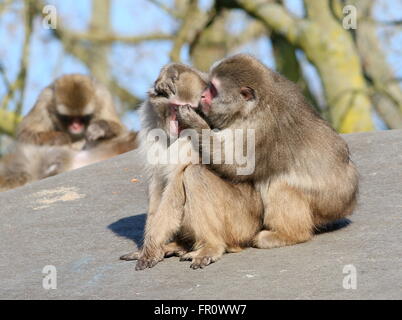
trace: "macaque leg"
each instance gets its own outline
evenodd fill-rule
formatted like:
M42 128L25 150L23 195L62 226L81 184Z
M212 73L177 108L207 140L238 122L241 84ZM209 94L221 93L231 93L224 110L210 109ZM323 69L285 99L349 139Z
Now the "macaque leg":
M285 246L299 243L307 241L312 238L313 230L313 221L310 206L306 198L301 191L282 182L273 182L269 187L267 200L265 206L264 227L270 230L263 230L258 233L254 239L254 246L258 248L271 248Z
M259 220L254 213L253 209L249 209L255 204L250 205L250 202L259 203L248 197L247 190L251 190L251 186L235 186L225 181L201 165L195 165L186 167L183 181L186 194L186 202L184 207L183 230L193 235L195 243L193 247L195 250L182 256L180 260L192 260L191 266L193 269L202 268L216 261L227 251L239 251L241 244L243 244L249 239L251 240L260 229Z
M179 231L181 224L185 199L182 177L184 168L180 168L174 172L162 196L162 199L156 212L148 216L146 224L144 244L137 261L136 270L140 270L152 267L162 260L165 254L164 248L167 242Z

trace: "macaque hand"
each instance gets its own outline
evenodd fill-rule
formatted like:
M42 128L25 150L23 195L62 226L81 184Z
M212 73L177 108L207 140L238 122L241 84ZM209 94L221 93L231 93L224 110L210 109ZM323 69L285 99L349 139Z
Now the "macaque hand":
M106 136L107 128L106 129L107 124L105 121L99 120L101 121L96 121L90 124L87 129L86 133L86 137L88 141L96 141Z
M189 105L182 105L184 106L179 106L177 109L177 120L182 128L191 128L196 130L199 131L203 129L210 129L210 127L209 126L201 116L197 114L193 107Z
M176 88L175 83L179 78L179 73L177 69L173 66L168 67L163 69L157 80L155 82L154 86L155 90L158 94L162 94L168 96L176 94Z

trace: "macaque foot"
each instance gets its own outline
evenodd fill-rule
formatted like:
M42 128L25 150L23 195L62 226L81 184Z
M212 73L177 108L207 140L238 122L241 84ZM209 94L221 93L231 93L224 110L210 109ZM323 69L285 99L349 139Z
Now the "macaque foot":
M146 252L142 251L139 255L135 269L136 271L143 270L147 268L151 268L155 266L158 263L163 260L164 256L164 254L163 250L157 250L153 249L155 250L147 250L152 252Z
M216 247L203 247L201 249L187 253L181 256L180 260L182 261L191 260L192 262L190 266L193 269L197 269L201 268L201 269L209 265L210 264L215 262L221 258L224 252L224 250L220 248Z
M180 245L176 242L172 242L165 245L164 250L164 255L165 257L178 256L180 257L184 255L188 252L184 247Z
M255 237L253 241L256 248L267 249L280 247L292 245L310 240L312 236L311 234L306 232L306 234L300 235L292 239L284 236L275 231L261 230Z
M184 247L180 245L176 242L171 242L167 244L163 247L164 257L178 256L180 257L187 253L188 252ZM130 261L135 260L139 260L139 259L141 252L140 250L136 250L138 251L131 252L120 257L121 260Z

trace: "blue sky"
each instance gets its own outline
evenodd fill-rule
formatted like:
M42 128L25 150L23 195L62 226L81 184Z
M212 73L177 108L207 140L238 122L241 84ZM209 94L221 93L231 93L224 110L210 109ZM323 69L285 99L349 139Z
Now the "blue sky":
M111 47L110 56L111 71L121 84L139 97L145 97L145 93L158 74L161 67L168 62L168 54L171 48L171 43L167 42L154 41L135 46L116 44ZM66 73L78 72L88 74L88 69L76 59L64 53L59 42L53 39L49 31L43 28L39 18L35 23L31 46L30 59L30 66L28 73L27 90L23 106L23 113L26 114L33 105L40 90L49 84L54 78ZM177 22L160 9L146 0L114 0L112 3L111 18L113 30L119 34L128 35L136 35L156 32L173 33L177 26ZM12 3L12 9L1 16L0 25L0 61L7 73L8 80L14 81L18 71L23 36L22 20L17 11L22 5L21 1L17 0ZM79 31L87 28L90 16L91 0L53 0L47 2L56 6L62 24L71 29ZM375 10L375 17L380 20L402 19L402 0L380 0ZM396 71L398 76L402 77L402 32L395 36L387 37L383 44L392 49L387 57ZM263 38L239 49L235 52L249 52L254 54L270 67L274 67L270 43ZM314 90L320 92L321 85L314 68L305 63L305 71L308 76ZM302 0L286 0L286 5L295 14L300 16L303 12ZM139 123L137 117L131 114L126 116L124 120L127 126L133 129L139 129ZM240 12L235 13L240 16L229 26L230 30L235 32L241 30L244 13ZM182 52L183 62L189 63L188 48L184 48ZM206 10L211 4L212 0L201 0L201 6ZM0 80L0 98L4 95L5 91L4 83ZM174 0L162 1L170 6ZM381 30L386 35L388 31Z

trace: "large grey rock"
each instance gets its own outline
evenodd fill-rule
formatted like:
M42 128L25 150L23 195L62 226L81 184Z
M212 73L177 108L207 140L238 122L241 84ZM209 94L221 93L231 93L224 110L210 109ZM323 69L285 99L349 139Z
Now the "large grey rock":
M319 234L312 241L299 245L269 250L248 249L240 253L225 255L222 260L202 270L191 270L188 262L179 262L178 258L168 258L152 269L139 272L134 271L135 262L119 261L119 256L132 250L141 239L147 211L146 184L136 153L132 152L98 164L54 177L14 190L0 194L0 299L99 299L245 299L402 299L402 131L383 132L346 135L354 159L361 173L361 188L359 206L348 225L335 231ZM43 267L53 265L57 270L57 290L47 290L42 287ZM356 268L357 289L343 288L345 265L352 265ZM130 182L134 177L140 182Z

